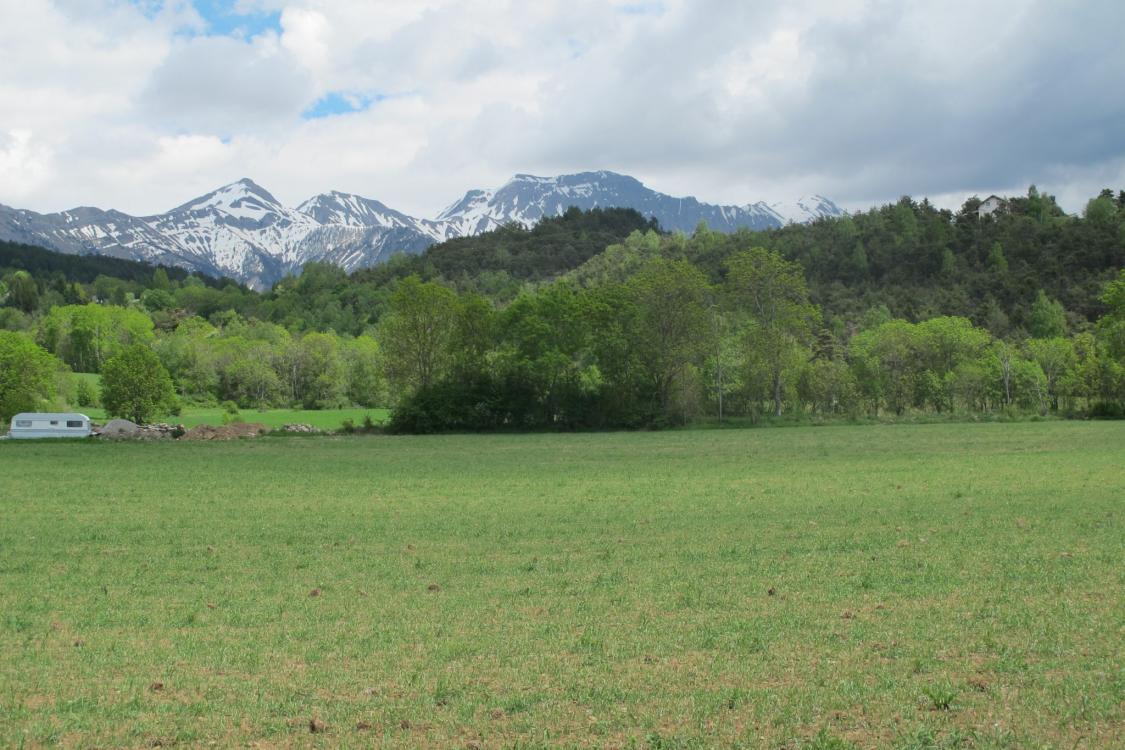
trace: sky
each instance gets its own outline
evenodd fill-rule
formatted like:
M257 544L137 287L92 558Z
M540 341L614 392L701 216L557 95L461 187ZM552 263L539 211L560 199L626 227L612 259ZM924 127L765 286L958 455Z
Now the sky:
M1022 194L1032 182L1076 213L1103 187L1125 189L1125 56L1119 51L1125 4L1117 0L1074 3L851 0L534 0L0 0L0 203L45 212L89 204L139 215L159 213L243 176L252 178L289 206L329 189L357 193L416 216L432 217L471 188L496 188L517 172L547 175L602 169L633 175L653 189L715 203L775 202L819 193L854 211L910 195L956 209L969 195Z

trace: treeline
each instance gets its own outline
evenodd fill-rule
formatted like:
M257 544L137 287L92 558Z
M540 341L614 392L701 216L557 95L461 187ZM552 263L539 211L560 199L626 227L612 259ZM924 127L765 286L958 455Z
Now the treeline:
M1044 296L1041 306L1047 336L1006 342L962 317L941 316L915 324L874 310L863 327L839 337L826 325L820 308L812 303L801 266L759 246L731 253L717 285L688 260L657 257L645 260L623 278L584 286L567 279L525 294L498 312L476 295L458 294L438 284L409 279L396 291L379 332L392 393L399 397L391 428L407 432L509 429L577 429L685 424L704 416L760 418L793 414L844 417L908 413L1056 413L1110 416L1120 414L1125 403L1125 273L1106 286L1100 301L1110 309L1092 330L1066 336L1063 309Z
M1114 194L1108 190L1089 202L1081 218L1065 215L1052 197L1031 188L1027 196L1009 198L1001 211L983 218L978 215L979 199L971 199L956 213L904 198L892 205L835 220L815 222L807 226L789 226L756 241L805 266L813 299L832 317L855 323L872 307L885 306L893 316L919 322L940 315L963 316L1000 337L1030 333L1032 309L1040 291L1064 305L1071 327L1088 325L1104 311L1098 299L1103 284L1125 264L1125 238L1122 234L1122 219L1125 215L1125 193ZM722 263L719 257L710 261L713 271Z
M50 289L56 289L68 283L91 284L100 276L134 284L133 290L148 288L158 269L162 269L164 279L182 282L192 274L187 269L165 266L154 266L147 263L95 254L79 255L65 254L30 245L0 240L0 277L21 270ZM217 288L233 281L200 277L200 282Z

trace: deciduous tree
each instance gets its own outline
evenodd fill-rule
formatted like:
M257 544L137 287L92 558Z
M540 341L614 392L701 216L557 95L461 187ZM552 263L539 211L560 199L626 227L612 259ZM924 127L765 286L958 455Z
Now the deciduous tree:
M0 330L0 420L9 420L15 413L34 410L45 400L52 398L55 392L55 374L61 363L33 341L29 336L21 333Z
M423 282L415 275L400 282L389 300L389 312L380 322L378 337L384 352L388 379L394 387L394 397L403 398L416 390L434 384L448 373L456 357L452 346L457 327L457 295L451 290L433 282Z
M657 260L645 264L627 283L626 288L636 307L635 345L637 354L659 399L660 408L666 416L672 417L672 390L679 385L681 391L678 401L682 404L695 404L699 396L691 397L683 390L698 386L697 370L711 351L716 332L709 308L711 289L702 273L686 261ZM676 414L683 422L685 414Z
M155 353L145 344L134 344L104 363L101 375L102 388L101 399L104 407L111 416L124 417L138 423L143 423L156 416L168 413L174 409L176 402L175 394L171 378Z
M781 416L786 365L795 361L794 350L808 344L814 327L819 321L819 310L810 302L803 270L799 264L784 259L776 252L759 247L734 254L728 261L727 289L734 305L747 313L749 317L745 333L746 354L749 368L759 367L768 375L775 416Z

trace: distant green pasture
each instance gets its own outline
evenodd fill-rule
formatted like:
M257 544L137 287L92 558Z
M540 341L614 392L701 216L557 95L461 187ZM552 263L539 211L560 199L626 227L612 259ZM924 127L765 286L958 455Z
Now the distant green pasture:
M298 423L309 424L323 430L338 430L346 419L359 426L368 415L377 425L389 420L390 410L379 408L347 408L321 410L277 409L260 410L254 409L240 410L238 417L241 421L260 423L270 428L279 428L286 424ZM200 424L221 425L226 414L220 407L198 407L189 405L183 408L181 415L162 417L163 421L182 424L189 428ZM110 419L103 409L91 407L72 407L99 423ZM73 373L71 377L86 381L96 389L100 387L99 375L92 373Z

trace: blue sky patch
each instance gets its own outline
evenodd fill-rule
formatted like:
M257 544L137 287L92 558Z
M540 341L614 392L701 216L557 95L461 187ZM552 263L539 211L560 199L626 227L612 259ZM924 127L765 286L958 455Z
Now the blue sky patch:
M269 31L280 33L280 12L248 11L234 0L193 0L193 6L207 24L207 33L215 35L236 36L248 39Z
M374 104L387 99L386 95L375 93L359 93L334 91L323 96L302 113L302 117L307 120L366 111Z

